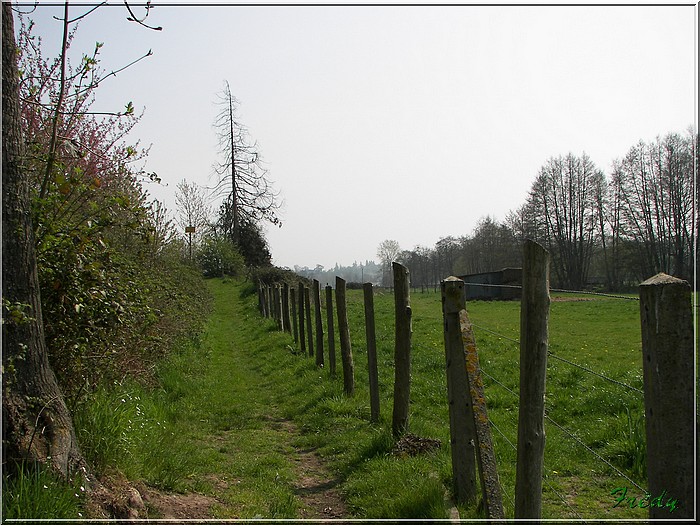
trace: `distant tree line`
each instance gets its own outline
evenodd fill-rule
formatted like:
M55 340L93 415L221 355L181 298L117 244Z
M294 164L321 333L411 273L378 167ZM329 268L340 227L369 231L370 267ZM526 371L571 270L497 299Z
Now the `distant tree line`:
M480 219L471 234L460 237L443 237L433 247L417 246L410 250L401 250L396 241L387 240L380 244L377 254L381 262L383 284L389 284L388 270L393 259L410 268L412 286L419 288L434 286L447 276L479 273L520 266L522 245L525 239L532 239L542 244L551 254L551 281L553 286L571 289L598 289L617 292L636 287L641 281L661 271L688 280L693 278L694 248L698 224L692 201L699 196L694 181L694 165L698 160L696 131L688 130L685 134L669 133L650 142L640 141L621 158L614 161L608 177L585 153L578 157L572 153L547 160L537 174L524 204L499 221L489 216Z
M362 284L360 283L370 282L377 285L381 283L381 277L382 273L381 266L373 261L367 260L363 263L359 263L356 261L350 266L341 266L337 264L331 269L326 269L321 265L317 265L313 268L306 267L294 266L293 270L297 275L310 280L316 279L323 285L327 284L334 285L336 276L340 277L348 282L348 287L352 288L354 283Z

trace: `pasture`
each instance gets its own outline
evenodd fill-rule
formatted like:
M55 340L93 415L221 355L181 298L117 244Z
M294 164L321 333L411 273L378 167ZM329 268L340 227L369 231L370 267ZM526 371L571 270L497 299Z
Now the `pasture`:
M440 450L411 457L398 457L391 453L391 418L393 387L394 304L391 292L384 290L374 292L381 409L380 424L370 425L367 361L362 290L348 290L348 312L357 387L352 398L342 395L342 370L339 365L335 379L303 355L258 356L268 375L284 374L277 384L284 385L280 402L287 416L302 423L304 445L317 447L338 472L349 506L359 518L445 518L444 492L450 485L451 473L441 301L439 292L411 293L413 316L410 433L441 440ZM550 353L547 373L545 475L543 486L543 518L646 518L648 509L616 505L615 489L627 487L628 495L645 496L645 447L639 302L607 297L553 295L550 318ZM519 301L495 302L476 301L466 304L474 328L482 368L506 516L513 518L517 433L519 369ZM475 509L460 508L461 518L479 517Z

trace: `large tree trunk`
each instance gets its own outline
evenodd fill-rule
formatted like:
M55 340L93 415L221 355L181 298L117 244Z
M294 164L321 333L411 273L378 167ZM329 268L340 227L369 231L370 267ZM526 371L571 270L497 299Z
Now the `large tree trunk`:
M85 464L77 444L71 417L48 360L43 327L30 203L28 179L22 173L23 140L21 135L17 59L11 4L3 1L2 8L2 288L3 314L2 337L3 360L2 391L3 440L3 465L11 468L15 461L42 462L66 478Z

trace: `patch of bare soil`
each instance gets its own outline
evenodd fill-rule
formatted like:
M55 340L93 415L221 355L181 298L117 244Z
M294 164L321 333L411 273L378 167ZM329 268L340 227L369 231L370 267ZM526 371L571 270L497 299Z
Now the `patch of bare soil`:
M164 493L154 489L146 488L142 494L143 501L148 511L148 517L171 519L206 519L212 517L212 507L218 503L216 499L211 497L196 493L178 494L172 494Z
M300 511L300 519L334 519L345 518L350 516L347 506L344 501L338 488L340 480L332 474L317 453L315 448L302 449L295 447L295 454L293 459L297 476L294 493L302 500L302 507ZM273 426L281 431L287 432L292 436L298 435L298 430L291 421L283 419L273 419Z

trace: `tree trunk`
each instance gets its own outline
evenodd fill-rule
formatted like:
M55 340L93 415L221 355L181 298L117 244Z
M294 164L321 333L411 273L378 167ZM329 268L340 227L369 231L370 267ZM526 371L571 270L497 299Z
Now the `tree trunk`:
M3 2L2 7L2 207L2 277L3 322L2 329L3 369L3 465L10 468L15 460L45 463L66 478L85 464L78 446L72 420L53 372L49 365L44 335L32 223L28 180L22 173L23 140L21 136L17 60L11 4Z

